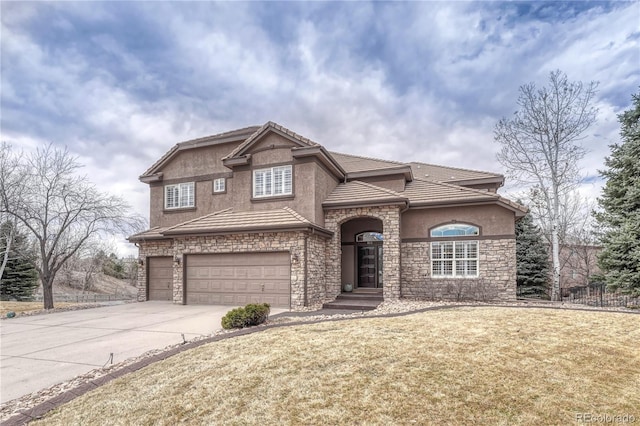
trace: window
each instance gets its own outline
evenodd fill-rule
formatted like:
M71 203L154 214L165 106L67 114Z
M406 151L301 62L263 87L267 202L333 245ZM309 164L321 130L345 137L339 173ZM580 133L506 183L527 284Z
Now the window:
M262 197L286 195L292 194L292 165L280 166L267 169L255 170L253 173L253 196L257 198Z
M454 240L452 241L435 241L431 243L431 252L432 276L441 278L448 277L478 277L478 252L479 248L478 241ZM431 236L437 238L474 236L479 235L479 228L473 225L461 224L451 224L437 227L431 230Z
M471 225L463 224L450 224L448 225L443 225L435 228L431 230L431 237L444 237L467 236L472 236L479 235L479 228L475 226Z
M165 208L168 209L184 208L189 207L194 207L194 182L185 183L165 186Z
M374 232L364 232L357 235L356 236L356 242L380 242L384 240L383 234L382 233Z
M225 184L225 178L216 178L218 179L214 179L214 183L213 190L214 193L223 192L225 192L226 189Z

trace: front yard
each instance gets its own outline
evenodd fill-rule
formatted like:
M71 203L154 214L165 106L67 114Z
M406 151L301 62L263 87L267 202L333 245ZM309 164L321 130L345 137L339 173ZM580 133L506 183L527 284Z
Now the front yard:
M109 383L53 411L38 424L78 425L91 424L174 424L182 422L204 424L574 424L578 414L632 416L640 422L640 315L609 312L481 307L433 311L394 318L373 318L278 328L212 343L180 354Z

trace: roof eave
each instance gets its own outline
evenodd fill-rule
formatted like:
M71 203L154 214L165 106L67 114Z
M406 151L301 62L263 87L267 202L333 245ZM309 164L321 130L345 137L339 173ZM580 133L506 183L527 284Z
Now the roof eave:
M295 158L303 158L312 156L318 158L323 165L328 168L330 172L340 179L344 179L346 173L342 167L337 162L322 146L313 146L311 147L298 147L292 149L292 156Z
M405 180L409 182L413 180L413 176L410 165L400 166L392 168L378 169L362 171L355 172L351 172L346 174L346 181L355 180L359 178L363 178L381 176L386 176L400 174L404 174Z
M346 208L353 207L374 207L396 205L408 205L408 199L398 199L396 198L394 199L371 200L355 201L327 202L322 204L323 210L329 210Z
M248 155L240 156L236 156L228 158L223 159L223 165L227 167L232 168L236 166L240 166L249 164L251 158L251 154L246 154Z
M459 186L472 185L493 184L497 184L501 187L504 183L504 177L500 175L501 176L489 177L485 178L463 179L459 179L445 180L441 182L459 185Z
M151 183L155 182L162 181L163 177L163 172L158 172L160 173L141 175L139 178L140 181L144 183Z
M302 223L298 225L293 224L283 226L279 225L269 226L262 226L242 227L228 228L216 230L215 228L209 229L194 230L188 231L171 230L164 232L164 235L172 237L183 236L216 235L226 235L242 233L278 232L285 232L298 231L307 229L326 238L330 238L333 236L333 232L316 225L308 223Z

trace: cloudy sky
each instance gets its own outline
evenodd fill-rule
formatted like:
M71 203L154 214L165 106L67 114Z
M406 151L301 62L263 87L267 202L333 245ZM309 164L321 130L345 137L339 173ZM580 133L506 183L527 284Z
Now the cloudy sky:
M27 151L48 142L67 147L77 155L100 190L124 196L140 214L148 216L148 188L136 178L174 143L273 120L335 151L402 161L415 161L502 172L495 158L498 147L493 141L493 128L498 120L515 112L519 85L531 82L544 86L551 70L564 70L570 80L599 81L598 120L582 141L590 152L581 164L587 177L583 192L595 196L601 183L598 174L610 144L619 141L617 115L630 106L631 96L640 86L640 2L602 2L315 2L311 3L277 2L31 2L7 1L1 2L1 139Z

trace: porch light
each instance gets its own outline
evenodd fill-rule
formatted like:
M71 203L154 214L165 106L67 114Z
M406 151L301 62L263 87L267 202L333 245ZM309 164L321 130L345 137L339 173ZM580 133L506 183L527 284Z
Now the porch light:
M144 266L144 260L143 258L139 258L137 262L138 265L140 266Z
M293 254L292 258L292 262L293 264L297 264L299 260L298 256L297 254Z
M179 255L175 255L174 259L174 263L177 265L180 265L181 263L181 257Z

